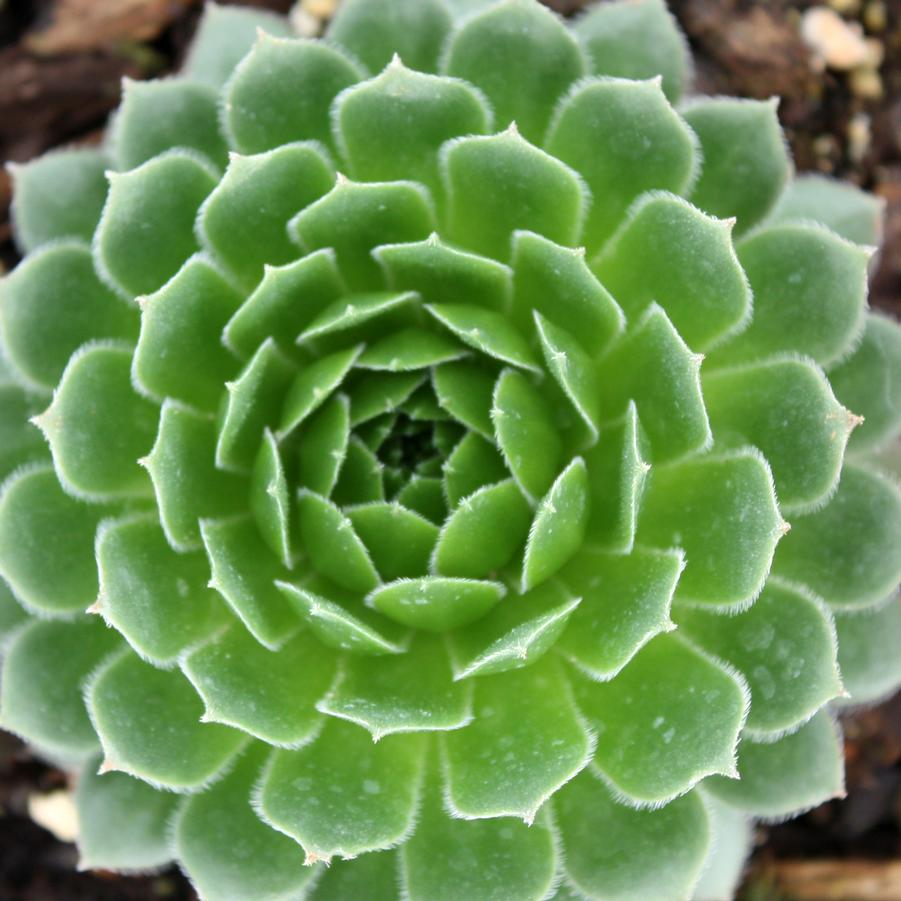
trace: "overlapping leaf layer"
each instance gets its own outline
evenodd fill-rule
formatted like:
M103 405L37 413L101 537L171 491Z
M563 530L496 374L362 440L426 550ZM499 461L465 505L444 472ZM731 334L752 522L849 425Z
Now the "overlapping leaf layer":
M739 874L752 818L783 818L842 792L841 743L827 706L838 697L867 702L898 684L901 495L873 454L895 443L901 423L901 329L866 309L866 271L880 211L866 195L822 180L793 179L773 103L701 98L678 104L690 69L682 39L660 0L603 4L569 26L532 0L446 6L443 0L345 0L324 41L293 38L282 20L210 6L182 77L126 86L104 151L60 151L15 170L17 237L27 257L0 285L3 363L0 626L7 635L0 706L3 724L55 758L84 764L78 788L83 866L133 870L179 861L205 899L483 899L724 897Z

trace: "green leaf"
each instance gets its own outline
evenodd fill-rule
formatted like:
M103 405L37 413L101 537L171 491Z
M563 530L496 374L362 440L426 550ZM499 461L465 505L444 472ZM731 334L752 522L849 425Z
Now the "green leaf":
M669 802L693 788L702 778L718 772L734 777L736 748L747 715L748 689L743 679L681 638L671 634L659 635L645 645L612 681L598 682L576 679L573 684L576 702L599 738L593 764L624 802L637 807L655 807Z
M496 607L481 619L450 636L450 651L455 681L529 666L542 656L555 644L580 601L557 582L547 582Z
M205 520L201 522L201 534L212 574L210 586L220 593L251 634L262 644L271 650L277 649L296 629L298 618L292 607L274 585L275 579L284 578L288 575L263 541L256 524L248 517L238 519L218 520Z
M803 220L820 222L848 240L861 245L873 246L881 244L885 206L885 199L864 191L850 183L813 173L803 173L792 180L777 203L770 218L772 222Z
M876 609L836 615L835 620L838 643L838 660L844 685L852 704L873 702L892 693L901 681L901 655L896 654L901 640L901 603L896 595L886 604Z
M349 0L342 4L329 26L327 38L347 49L372 72L377 72L387 65L395 53L400 54L411 68L432 73L437 67L439 54L452 25L451 17L444 3L439 0Z
M852 610L876 605L894 592L901 577L901 556L897 552L901 539L901 493L887 478L855 465L846 465L836 492L825 506L813 513L792 517L792 529L782 542L773 563L774 573L808 586L837 610Z
M28 610L44 616L66 618L87 608L97 597L98 585L93 546L95 529L106 511L101 507L84 504L63 492L51 466L42 464L20 469L7 479L0 495L0 572L17 599Z
M448 456L443 466L444 486L449 504L453 509L465 497L472 494L485 485L501 481L508 476L503 460L494 446L475 432L468 432Z
M440 478L414 475L396 495L394 499L398 502L423 516L434 523L439 524L445 521L448 512L443 490L443 483Z
M391 333L392 327L407 324L411 320L410 309L417 299L414 293L371 292L346 295L326 308L310 322L306 329L297 337L297 344L307 344L317 350L332 349L332 342L338 350L356 341L370 340Z
M506 587L498 582L459 578L426 577L417 579L400 579L375 589L366 598L367 605L400 624L431 632L441 632L460 627L479 619L504 598Z
M310 142L290 144L257 155L247 156L231 153L224 177L202 205L197 223L197 231L200 242L248 287L255 287L265 272L265 267L290 263L298 257L298 247L291 241L286 228L288 221L300 210L327 193L334 184L335 176L330 162L320 146Z
M225 168L229 153L219 125L218 93L212 86L177 77L144 81L124 79L120 105L111 121L109 144L115 170L131 170L173 148L196 151L221 170Z
M402 244L383 244L373 249L373 255L384 271L388 285L394 290L412 290L420 294L424 303L440 304L459 303L461 298L489 309L504 311L508 310L512 286L511 270L507 266L489 258L466 252L442 242L436 233L424 241Z
M204 518L227 516L244 510L247 488L245 479L214 467L216 434L213 420L169 400L163 404L157 437L151 452L141 463L147 468L154 487L161 523L170 545L179 552L199 548L201 544L199 521Z
M710 843L700 879L695 887L693 898L703 901L731 897L736 893L743 878L746 864L751 853L754 839L754 825L752 820L743 813L705 794L703 798L710 824L710 834L715 838Z
M512 126L506 131L489 137L474 136L457 139L446 144L441 154L447 191L447 237L461 246L500 261L509 260L511 253L511 237L516 230L529 229L559 244L576 245L581 237L583 216L587 202L585 188L578 175L556 159L531 144ZM510 72L504 71L505 82L511 78ZM492 68L496 64L492 50Z
M105 338L133 340L137 333L137 309L123 302L100 282L94 270L89 248L76 241L62 241L40 249L29 256L0 282L0 322L3 334L3 355L16 381L37 392L46 393L56 386L73 352L88 340Z
M423 183L439 203L443 193L438 156L441 145L447 140L462 135L486 133L492 121L491 113L482 96L464 81L423 74L411 60L403 58L414 67L408 69L397 55L377 77L348 89L339 96L333 108L333 128L336 143L348 165L348 175L361 181L386 181L408 179ZM381 14L381 24L391 17L392 5ZM420 9L428 4L407 1L405 6ZM403 33L396 31L392 37L396 46ZM403 48L395 47L403 56Z
M820 600L796 586L772 578L750 609L731 616L698 609L680 609L675 616L681 633L718 658L731 664L747 678L751 695L751 706L744 735L761 740L771 739L804 722L823 706L842 692L842 682L836 659L836 636L832 618Z
M693 101L682 109L682 114L699 139L703 163L699 178L688 195L692 201L708 213L723 218L733 216L737 218L736 232L740 234L764 218L776 202L790 176L791 164L788 148L777 115L778 99L764 101L729 98L705 98Z
M447 652L440 638L421 632L415 636L406 653L372 658L353 654L345 660L336 684L317 707L324 714L350 721L368 730L375 742L392 733L443 731L464 728L472 719L470 687L453 683Z
M196 792L221 774L247 739L239 731L217 724L205 724L200 721L204 706L192 686L179 671L163 671L143 662L134 653L126 652L115 656L95 671L86 693L89 712L105 753L104 769L115 769L178 792Z
M345 857L394 846L405 838L412 829L420 790L424 746L421 735L390 736L375 745L364 729L330 718L315 743L296 751L278 750L272 757L259 788L259 812L266 822L295 839L304 847L307 864L339 855Z
M223 384L237 373L239 365L236 358L220 340L223 329L240 304L240 295L211 261L200 255L195 255L157 292L141 299L141 330L134 356L133 375L138 390L161 403L167 396L208 412L216 411L223 391Z
M630 553L634 545L640 506L650 465L645 460L640 445L643 436L634 401L630 400L623 418L606 426L603 435L596 445L585 452L585 458L588 469L590 515L587 530L591 542L607 550L622 553Z
M348 392L350 399L350 426L355 427L386 413L391 413L404 403L425 380L425 374L418 371L404 373L395 373L377 372L357 381Z
M31 253L44 244L63 238L76 238L89 242L101 215L108 188L105 172L108 162L104 154L95 148L74 148L50 152L24 164L7 164L12 181L12 215L15 239L23 254Z
M384 465L380 460L357 435L351 435L338 479L331 496L332 502L338 506L356 505L385 500L383 477Z
M528 503L513 479L485 486L461 500L442 528L432 558L433 571L441 575L468 578L488 577L507 564L521 548L528 534L532 513Z
M522 574L522 588L524 592L543 582L553 575L575 554L582 544L589 516L589 491L587 470L583 458L577 457L563 470L539 504L531 525L526 545Z
M428 368L471 355L461 345L443 333L437 333L415 328L401 330L375 341L360 355L357 364L360 368L381 371L397 372Z
M892 319L877 313L867 313L861 343L849 358L829 372L829 379L837 396L853 413L863 417L863 422L851 435L849 446L852 451L875 449L887 443L901 431L901 327Z
M751 315L751 291L732 244L732 222L708 216L682 198L665 192L651 192L639 198L632 206L625 221L592 263L592 270L621 305L630 320L656 302L663 308L688 346L697 351L706 351L742 329ZM644 264L636 267L635 260L642 260Z
M450 901L461 898L515 898L519 901L538 901L546 897L554 881L557 864L556 843L552 830L546 822L531 826L507 820L461 820L450 817L442 804L440 778L432 771L427 777L424 801L415 833L401 848L401 893L411 901Z
M586 548L567 565L560 575L560 581L566 585L571 594L581 599L557 645L561 652L591 678L600 681L612 679L653 636L673 629L670 617L671 601L684 565L684 556L678 551L660 551L637 548L625 556Z
M765 460L754 449L745 449L722 455L703 457L654 469L644 503L636 541L653 546L683 548L688 561L676 594L677 600L721 608L747 606L758 594L768 574L777 543L784 533L785 527L777 506L770 470Z
M604 899L608 901L642 901L666 891L666 897L690 897L712 839L705 805L697 793L692 793L656 810L635 810L618 802L595 774L587 770L556 794L553 803L565 855L565 872L583 898Z
M388 503L379 501L351 508L345 511L355 531L369 551L374 564L384 579L391 580L416 577L425 573L439 533L438 527L422 516L396 502Z
M676 102L687 87L692 75L692 62L687 43L676 21L662 0L633 0L626 2L619 1L593 7L574 24L574 31L585 48L593 73L632 79L647 79L661 74L665 93L670 102Z
M273 338L284 351L294 348L296 336L307 326L312 319L341 295L343 287L333 251L324 248L281 267L264 267L263 279L226 325L222 338L224 345L248 360L267 337Z
M515 816L530 824L543 803L587 765L593 750L593 739L572 702L564 674L553 658L545 658L532 666L476 680L473 722L467 728L442 736L446 783L445 804L453 816L474 819Z
M432 374L432 383L439 404L461 424L477 432L490 441L495 437L490 413L496 377L494 370L475 360L445 364L435 368Z
M758 818L777 819L793 816L833 798L844 796L843 763L840 737L827 711L819 713L797 731L775 742L756 743L748 739L742 741L738 755L738 779L711 778L703 784L715 797Z
M100 584L97 604L92 609L123 634L133 649L145 659L159 667L171 668L185 650L210 636L227 619L221 600L208 586L209 570L206 559L201 553L178 554L170 547L155 515L151 514L135 514L119 519L105 520L97 530L96 555Z
M302 428L300 434L298 454L299 469L298 482L301 486L328 497L337 482L338 474L345 457L350 433L350 402L345 394L337 394L311 415Z
M98 621L81 617L71 622L32 620L18 630L5 649L0 684L0 722L3 728L18 734L46 751L67 759L77 759L93 753L98 749L97 739L87 714L82 695L83 684L91 672L104 658L121 645L118 636Z
M519 2L509 2L495 5L463 22L446 46L443 67L448 74L463 78L485 92L494 109L497 123L503 127L514 121L528 140L536 143L542 140L557 100L571 84L586 73L586 63L579 46L560 18L538 4Z
M224 122L230 145L243 153L261 153L296 141L317 140L331 148L330 111L332 101L341 90L357 82L362 76L361 70L338 49L318 40L281 39L259 31L253 48L236 67L225 88L225 111Z
M407 633L391 621L354 602L345 604L332 600L302 586L279 581L276 586L292 603L320 641L329 647L372 656L403 653L406 649ZM346 607L352 607L353 613Z
M717 449L752 445L761 451L771 467L779 501L784 510L809 509L826 499L837 484L848 437L856 422L855 417L838 403L824 374L815 364L801 359L771 358L765 361L712 371L703 376L703 391Z
M17 601L5 582L0 579L0 650L4 649L8 640L20 626L30 619L24 609Z
M136 460L152 445L156 433L159 413L158 408L134 392L130 378L132 353L128 345L94 343L84 346L71 357L49 408L33 420L42 430L50 446L57 475L66 490L75 496L100 501L132 496L146 497L152 494L152 485Z
M17 467L47 457L47 446L38 428L30 421L36 412L35 405L36 399L17 385L10 382L5 382L0 374L0 482L10 475Z
M155 292L177 273L181 266L198 248L193 229L198 210L206 197L216 186L218 175L213 167L201 157L188 151L173 150L157 156L127 173L108 173L110 184L109 194L94 239L95 263L103 278L128 298Z
M370 591L379 584L380 579L367 549L355 531L351 520L331 501L306 489L301 489L298 495L297 508L299 539L301 546L318 572L348 590L363 593Z
M396 901L398 892L398 855L394 850L382 852L369 852L359 857L345 860L332 860L308 897L312 901L332 901L339 898L365 898L369 901Z
M278 446L271 432L266 429L251 475L250 494L250 507L260 534L267 545L285 567L292 568L294 560L290 537L290 500L287 479Z
M295 842L264 824L254 811L249 802L267 750L265 745L258 744L251 748L228 775L204 792L188 799L174 819L172 830L172 849L197 890L209 901L238 901L242 898L286 899L300 897L311 880L316 878L317 870L304 867L304 854Z
M78 817L79 870L96 869L119 871L147 871L168 864L172 857L169 839L169 823L180 801L178 795L156 789L144 782L122 773L113 772L97 773L99 759L94 759L83 768L76 781L75 800Z
M869 250L851 244L816 223L767 225L748 236L738 244L738 258L748 277L754 294L754 315L748 328L724 348L714 361L742 362L781 352L805 354L824 366L848 354L863 327Z
M577 82L556 109L545 144L548 151L578 172L583 177L596 201L589 210L585 228L585 242L591 254L596 252L612 235L635 199L644 192L654 189L685 193L696 175L700 163L696 137L668 102L659 79L632 81L615 78L594 78Z
M329 247L334 249L340 271L351 290L363 291L376 289L382 284L382 270L370 252L380 244L416 241L426 238L434 229L434 213L430 196L424 187L413 181L399 181L362 183L341 178L329 193L297 214L288 224L289 232L307 252Z
M314 704L328 691L337 671L336 653L321 644L314 635L304 631L290 638L276 651L265 648L239 623L234 623L188 653L181 662L182 669L206 705L202 721L222 723L249 733L267 744L285 747L300 747L314 738L322 724Z
M300 370L287 391L283 406L279 429L275 436L280 440L295 429L320 406L342 383L362 351L362 345L346 350L340 351L321 358Z
M252 47L259 28L277 37L288 37L292 34L289 24L285 18L257 8L222 6L210 1L204 7L199 24L192 38L183 71L189 77L218 89L225 84L237 65Z

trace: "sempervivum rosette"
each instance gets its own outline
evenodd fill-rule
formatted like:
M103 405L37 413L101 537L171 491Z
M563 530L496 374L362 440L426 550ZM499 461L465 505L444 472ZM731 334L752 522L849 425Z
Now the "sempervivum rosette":
M773 103L699 98L676 108L688 67L682 39L659 0L597 6L571 27L532 0L506 0L456 19L442 0L347 0L323 41L291 38L282 20L210 6L182 77L126 86L106 150L61 151L15 170L17 235L27 258L2 283L4 470L0 517L3 629L9 633L2 680L2 722L54 758L83 763L77 789L82 865L133 871L177 860L206 899L482 899L723 897L738 876L752 819L785 817L842 792L842 745L826 705L846 692L865 702L898 683L901 498L871 454L895 440L901 419L899 327L866 310L866 274L880 210L870 197L822 179L793 180Z

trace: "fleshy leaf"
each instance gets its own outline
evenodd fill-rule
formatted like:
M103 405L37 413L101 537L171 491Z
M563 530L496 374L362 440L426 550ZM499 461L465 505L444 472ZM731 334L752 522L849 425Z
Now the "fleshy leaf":
M845 465L838 489L825 506L813 513L792 517L792 529L782 542L773 563L774 573L805 584L838 610L851 610L875 605L893 593L901 577L901 556L896 552L901 543L901 492L885 477L854 465Z
M296 751L278 750L272 757L259 788L259 811L264 820L301 843L306 853L307 864L337 856L349 856L393 846L404 838L412 827L420 788L424 747L421 735L391 736L374 745L366 731L354 725L330 719L314 744Z
M586 64L580 47L562 21L547 9L532 3L508 2L495 5L463 22L447 46L443 62L446 73L465 79L485 92L494 109L497 124L503 127L514 121L528 140L537 143L542 140L556 102L568 87L586 73Z
M144 461L154 486L161 522L169 543L177 552L199 548L201 544L199 520L203 518L226 516L243 510L247 487L245 480L233 474L216 469L214 465L216 434L214 421L168 400L163 404L159 429L153 449Z
M336 655L308 632L301 632L288 640L276 651L269 650L257 642L240 623L233 624L190 652L181 663L182 669L205 703L203 721L223 723L249 733L270 745L297 747L307 743L317 734L322 722L313 705L326 693L334 678L336 670Z
M393 373L377 372L354 384L349 393L351 403L350 416L350 425L355 427L383 414L390 413L405 402L424 381L426 376L423 372L414 371L406 373Z
M180 799L171 792L157 790L145 782L122 773L115 772L97 773L100 759L94 759L83 768L76 783L75 798L79 827L78 833L79 869L100 869L118 871L145 871L165 865L171 860L168 825Z
M556 110L545 145L548 151L578 172L583 177L596 201L589 210L585 228L585 243L591 253L596 252L613 234L632 202L644 192L655 189L683 193L688 189L699 165L696 138L668 102L659 80L633 81L610 78L598 78L578 82Z
M42 245L63 238L77 238L89 242L99 220L108 189L105 173L108 163L103 153L93 148L74 148L46 154L25 164L8 164L13 184L12 217L16 241L23 254L33 252Z
M297 627L298 618L293 609L274 585L275 579L284 578L287 574L264 543L254 522L248 517L240 519L206 520L201 523L201 532L212 574L210 585L219 592L252 635L267 648L274 649L281 645Z
M403 732L447 731L464 727L472 720L471 693L468 687L453 683L447 653L439 637L421 633L413 639L405 654L371 658L353 654L345 660L338 681L329 693L317 706L322 713L350 721L369 730L375 742L389 734Z
M582 544L589 515L589 492L587 470L583 459L577 457L563 470L539 504L530 528L525 550L522 577L522 588L524 592L543 582L558 571L576 552Z
M17 381L36 391L47 392L56 386L73 352L90 339L105 338L133 340L137 333L138 318L136 309L125 304L102 283L95 274L89 248L75 241L63 241L43 248L27 257L0 285L0 321L3 333L3 351L7 363Z
M893 597L887 604L875 610L856 611L850 614L838 614L835 618L839 649L838 660L845 689L850 693L850 703L867 703L885 697L901 683L901 656L896 652L901 643L901 604L898 597Z
M332 502L341 507L385 500L383 479L384 464L380 460L357 435L351 435L338 479L331 496Z
M679 583L676 599L718 607L747 606L759 592L769 571L776 545L785 529L778 510L769 467L758 453L748 449L655 468L645 498L637 536L639 542L659 547L679 546L685 550L687 565Z
M675 551L657 551L639 548L624 556L587 548L564 568L559 577L573 595L582 599L557 645L561 652L592 679L605 680L613 678L644 645L656 635L671 629L670 606L679 577L684 567L684 555Z
M128 171L175 147L198 152L219 169L224 168L227 160L227 146L219 128L218 93L212 86L175 77L145 81L124 80L121 103L111 123L109 142L115 170Z
M738 779L725 779L718 776L705 781L704 786L717 798L756 817L777 819L792 816L832 798L844 796L841 740L828 712L822 711L797 731L775 742L757 743L747 739L742 741L738 754Z
M75 496L106 501L121 496L147 496L152 494L152 485L136 460L152 446L156 432L159 410L133 390L130 376L132 353L128 345L96 344L86 346L71 357L49 408L35 420L46 436L53 455L55 470L65 488Z
M294 841L263 823L249 803L267 748L260 744L252 747L241 759L230 773L203 793L188 799L175 818L172 830L173 850L194 885L207 901L234 901L242 897L286 899L300 896L318 871L304 867L304 853Z
M336 484L340 468L345 457L350 433L350 404L346 395L339 394L332 397L308 418L301 432L298 454L299 470L298 481L301 486L328 497Z
M744 680L675 635L659 635L649 642L611 682L573 681L576 702L599 737L594 762L600 772L626 802L638 806L659 806L685 793L706 776L715 773L734 775L736 746L747 715L748 691Z
M367 604L398 623L431 632L440 632L466 625L482 617L504 597L506 590L502 583L459 578L424 577L426 578L397 580L375 589L366 599Z
M707 795L703 798L710 824L710 832L714 839L710 844L701 875L692 897L698 901L715 901L715 899L732 897L737 891L744 875L745 866L751 853L754 839L754 825L752 819L740 811Z
M392 326L400 325L409 320L409 309L417 298L413 292L394 293L390 292L369 292L347 295L327 307L298 335L297 342L317 349L330 348L327 339L333 338L343 347L355 341L369 340L390 332Z
M358 857L346 860L332 860L308 897L312 901L332 901L339 898L365 898L369 901L396 901L398 890L398 855L395 851L371 852Z
M160 402L167 397L179 400L201 410L212 412L216 410L223 392L223 383L237 373L238 360L220 341L223 329L240 304L240 295L212 263L200 254L189 260L170 281L157 292L141 299L141 333L134 355L133 372L135 383L141 391Z
M663 308L686 343L695 351L705 351L742 328L751 314L751 291L732 244L732 221L711 218L680 197L662 192L652 192L642 196L631 208L625 221L592 263L592 269L631 319L655 302ZM636 266L634 260L642 260L644 265Z
M261 443L251 475L250 488L250 507L261 536L271 550L279 559L283 565L289 568L294 564L290 536L290 500L287 479L277 443L268 428Z
M333 99L343 89L357 82L362 76L360 69L338 49L321 41L281 39L259 32L253 50L238 64L225 89L225 126L232 146L243 153L260 153L300 140L317 140L331 147L331 137L329 112Z
M613 901L643 901L664 891L667 897L688 897L697 879L711 841L711 832L704 803L697 793L692 793L658 810L636 810L618 802L595 774L586 770L554 796L553 804L565 854L566 875L578 889L580 897Z
M329 247L334 249L340 271L351 290L365 291L380 287L383 279L382 270L371 254L374 247L386 243L407 242L425 239L434 229L434 214L428 193L423 186L411 181L375 182L363 183L339 179L334 188L326 195L297 214L288 225L289 231L307 252Z
M110 190L94 239L95 262L101 275L126 296L135 297L156 291L174 276L181 266L199 248L193 233L194 222L202 202L216 185L217 175L212 166L200 157L187 151L173 150L160 155L127 173L109 173Z
M0 579L0 649L4 648L10 636L14 634L18 627L25 623L29 618L25 610L16 600L6 583Z
M698 609L680 609L675 616L681 632L702 648L731 664L746 676L751 694L751 704L745 734L753 738L773 737L803 722L843 690L836 659L835 628L822 603L797 587L771 579L750 609L731 617Z
M461 500L443 527L435 547L432 563L433 571L441 575L468 578L488 577L507 564L522 546L528 534L532 513L528 503L514 481L510 479L491 485L484 486Z
M662 75L664 93L671 102L676 102L686 88L692 73L692 65L687 43L678 26L663 0L622 0L595 6L575 22L574 29L576 34L586 49L593 73L633 79L645 79Z
M483 486L501 481L508 476L503 460L495 447L476 432L468 432L448 456L443 467L445 490L449 504L453 508L465 497L473 493Z
M474 819L514 816L531 823L541 805L586 765L593 750L593 739L572 702L564 675L556 661L546 657L534 665L476 680L474 702L475 720L467 728L442 736L446 783L446 804L455 816Z
M818 367L804 360L783 358L766 360L733 368L714 370L703 377L703 392L717 449L748 445L756 447L763 453L772 470L777 493L782 509L808 508L826 498L838 481L848 436L855 423L854 417L836 401L828 381Z
M93 723L104 749L107 767L123 771L155 784L180 792L198 790L221 773L247 739L241 732L218 724L205 724L200 721L203 710L202 702L191 685L179 671L166 672L144 663L133 653L127 652L113 658L96 671L87 692L86 699Z
M0 374L0 482L8 476L19 466L47 457L47 445L38 428L29 421L37 411L35 398L19 386L5 379Z
M428 368L469 356L469 352L446 334L411 328L399 331L375 341L360 355L357 364L360 368L381 371L397 372Z
M103 508L88 505L64 493L51 466L37 465L16 472L4 483L0 504L0 573L7 582L18 600L28 609L50 617L67 615L85 610L97 598L98 584L93 550L94 532L104 513Z
M110 653L122 644L117 635L96 620L82 617L70 623L34 619L18 631L4 651L0 696L0 722L3 728L22 736L40 748L64 758L80 758L97 751L98 743L82 699L82 685L93 669Z
M443 484L440 478L415 475L407 483L397 494L395 499L403 505L419 513L436 524L444 522L448 513L443 490Z
M432 383L439 404L459 422L490 440L495 437L490 413L496 376L493 370L480 363L465 361L437 366L432 375Z
M259 281L266 265L276 266L289 263L297 258L298 250L286 231L287 223L296 213L328 192L336 180L331 165L321 148L312 143L296 143L279 147L265 153L249 156L231 154L225 175L203 204L197 223L198 235L204 246L248 287L254 287Z
M374 502L346 510L346 514L357 534L366 546L377 569L385 580L416 577L427 571L429 561L439 533L438 528L427 519L397 503Z
M182 652L210 635L225 619L223 602L207 585L210 570L202 553L177 554L169 545L156 517L152 514L139 514L115 520L106 520L97 531L96 553L100 585L96 610L125 637L136 652L155 665L167 668L173 666Z
M776 100L762 101L728 98L704 98L692 102L682 109L682 114L699 139L703 161L700 176L689 195L691 201L710 214L723 218L733 216L737 218L736 231L740 234L764 218L778 199L789 176L791 167L787 145L778 120Z

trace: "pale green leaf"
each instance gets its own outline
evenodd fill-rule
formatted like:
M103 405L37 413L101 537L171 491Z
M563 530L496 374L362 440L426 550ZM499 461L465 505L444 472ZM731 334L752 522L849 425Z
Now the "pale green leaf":
M290 568L293 564L293 555L290 532L291 509L287 477L277 443L268 428L261 443L251 475L249 503L258 529L263 540L284 566Z
M332 860L308 897L312 901L333 901L339 899L365 898L369 901L397 901L398 893L398 856L396 851L390 850L382 852L369 852L359 857L346 860Z
M467 350L447 335L415 328L401 330L372 342L357 360L357 366L363 369L396 372L430 368L471 355Z
M839 651L838 660L845 689L850 693L850 703L868 703L887 696L895 690L901 681L901 656L896 652L901 645L901 603L896 595L885 605L875 610L854 611L848 614L837 614L835 620Z
M330 398L325 404L312 414L303 426L300 435L298 453L298 481L300 485L325 496L329 496L337 480L339 471L345 456L350 432L350 404L346 395L339 394Z
M422 516L396 503L374 502L351 508L345 511L355 531L369 551L375 567L385 580L416 577L425 573L439 534L439 528Z

